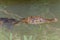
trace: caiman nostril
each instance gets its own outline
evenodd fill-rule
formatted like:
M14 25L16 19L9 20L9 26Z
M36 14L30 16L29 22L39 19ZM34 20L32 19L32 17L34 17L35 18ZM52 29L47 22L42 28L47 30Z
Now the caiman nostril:
M54 21L57 22L59 20L56 18L54 18Z

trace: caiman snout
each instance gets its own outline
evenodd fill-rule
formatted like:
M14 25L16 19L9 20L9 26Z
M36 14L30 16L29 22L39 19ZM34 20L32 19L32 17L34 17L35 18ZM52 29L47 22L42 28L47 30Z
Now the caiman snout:
M55 17L53 21L56 22L59 20L56 18Z

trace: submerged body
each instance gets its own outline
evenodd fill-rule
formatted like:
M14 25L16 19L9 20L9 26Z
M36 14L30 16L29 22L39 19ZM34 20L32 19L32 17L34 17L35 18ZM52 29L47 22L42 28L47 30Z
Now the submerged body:
M5 27L6 27L11 30L12 30L14 25L17 24L18 21L12 18L0 18L0 26Z
M28 24L39 24L50 23L59 21L55 18L49 19L43 18L39 16L31 16L29 17L20 19L19 21L15 19L11 18L0 18L0 25L5 25L5 24L9 26L19 24L20 22Z
M14 25L21 23L20 22L28 24L39 24L50 23L59 21L55 18L49 19L43 18L39 16L31 16L29 17L20 19L19 21L15 19L11 18L0 18L0 25L7 25L7 28L11 30L12 30Z
M6 23L10 23L13 24L17 22L17 20L10 18L11 19L7 18L0 18L0 23L2 24Z

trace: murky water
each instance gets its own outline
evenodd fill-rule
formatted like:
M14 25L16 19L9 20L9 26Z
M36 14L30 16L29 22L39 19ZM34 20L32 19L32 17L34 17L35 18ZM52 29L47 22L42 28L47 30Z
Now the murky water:
M0 40L6 40L4 39L9 40L60 40L60 17L59 19L60 15L60 5L58 3L54 4L45 3L41 4L37 3L32 3L34 4L23 4L10 6L6 6L8 7L4 9L8 10L8 12L11 13L10 16L3 13L5 12L0 12L0 17L9 17L17 19L19 19L19 17L16 17L15 14L21 17L35 16L41 16L45 18L54 18L54 17L58 18L58 22L49 24L37 25L31 25L22 23L18 23L21 25L17 26L14 26L12 31L9 30L9 29L2 26L4 28L1 28L1 34L0 32L1 37Z

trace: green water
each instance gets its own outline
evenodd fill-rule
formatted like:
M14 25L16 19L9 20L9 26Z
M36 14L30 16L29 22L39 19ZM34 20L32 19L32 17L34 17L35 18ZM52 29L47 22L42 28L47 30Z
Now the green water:
M60 3L57 2L57 3L52 4L48 2L45 2L41 3L30 3L22 4L14 5L10 6L12 5L6 6L8 7L4 9L9 10L9 13L12 13L8 15L4 14L4 12L0 12L0 17L11 17L12 18L19 19L19 17L16 17L15 14L21 16L22 17L35 16L41 16L45 18L52 18L56 17L58 20L58 22L49 24L35 25L26 24L22 23L19 23L19 26L14 26L12 31L11 31L4 27L2 28L0 28L0 40L60 40L60 4L59 6ZM3 9L2 7L1 9ZM13 14L13 15L12 16L12 14Z

